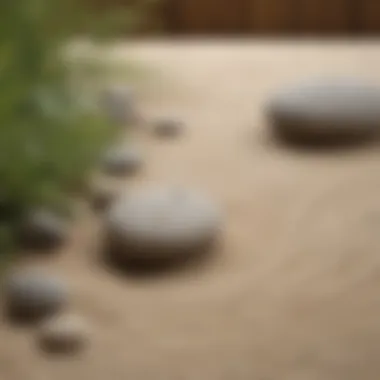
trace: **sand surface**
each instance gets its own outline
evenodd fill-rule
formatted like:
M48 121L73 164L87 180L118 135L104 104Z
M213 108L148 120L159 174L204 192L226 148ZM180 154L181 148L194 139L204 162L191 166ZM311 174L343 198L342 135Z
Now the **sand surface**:
M150 277L119 276L102 266L97 258L101 236L99 222L89 210L80 214L72 239L57 255L39 260L51 271L68 278L73 294L72 308L85 315L95 328L92 343L86 352L75 358L48 358L35 349L34 330L11 328L4 323L0 327L0 380L268 380L377 380L380 375L380 157L378 147L336 151L301 151L274 144L267 136L261 106L270 93L279 86L314 75L353 75L380 82L380 45L375 42L246 42L153 42L135 43L125 49L115 48L115 57L122 59L131 55L155 71L155 78L141 88L141 104L147 118L171 115L184 119L187 129L181 138L169 141L159 140L147 131L141 131L137 137L145 150L146 166L137 178L125 182L125 186L164 181L192 186L207 193L219 202L224 213L224 233L220 248L212 260L197 268L189 268L167 276Z

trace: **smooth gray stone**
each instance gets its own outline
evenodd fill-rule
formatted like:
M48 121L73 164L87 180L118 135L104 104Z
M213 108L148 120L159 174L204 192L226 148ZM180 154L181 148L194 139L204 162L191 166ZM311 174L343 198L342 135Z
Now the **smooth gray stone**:
M135 94L133 88L129 86L114 86L104 90L101 96L100 103L101 101L101 107L105 112L108 117L114 124L127 126L136 122L138 118L137 115Z
M68 300L68 290L66 284L58 278L44 273L43 271L35 269L24 269L9 275L5 282L5 302L8 316L12 318L27 320L32 320L45 317L55 313L64 307Z
M134 174L141 168L143 161L141 152L135 147L115 147L108 150L105 155L103 159L103 167L106 174L118 176L121 175L130 175Z
M275 132L291 138L327 139L369 138L380 132L380 87L364 82L347 79L320 79L298 84L283 90L274 95L267 105L267 112Z
M24 221L22 225L20 237L23 244L30 248L54 248L60 246L67 238L69 231L68 221L61 216L47 209L37 209L31 211Z
M197 253L207 247L217 239L221 226L221 217L218 207L209 199L203 195L190 190L168 186L151 186L120 197L112 206L106 216L105 221L107 236L107 241L110 247L110 252L117 255L120 262L126 261L130 259L146 260L153 259L176 259Z
M62 314L64 315L59 315L47 320L42 324L38 333L38 340L41 348L47 352L56 353L63 353L70 354L75 353L85 348L89 342L90 334L90 329L87 322L79 316L74 314L70 315Z

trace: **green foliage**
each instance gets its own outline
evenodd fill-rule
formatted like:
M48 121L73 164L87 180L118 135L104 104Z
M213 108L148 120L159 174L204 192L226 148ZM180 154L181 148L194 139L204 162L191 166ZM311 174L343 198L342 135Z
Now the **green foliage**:
M79 34L87 37L104 39L133 26L134 13L139 20L140 15L135 7L124 7L112 13L94 11L93 4L74 0L0 0L0 6L0 230L0 252L7 250L12 236L11 227L31 207L38 205L61 206L66 190L71 186L81 180L97 159L99 154L112 137L111 129L101 116L85 105L86 82L100 75L102 67L94 72L86 71L89 75L75 78L76 65L64 58L63 47Z

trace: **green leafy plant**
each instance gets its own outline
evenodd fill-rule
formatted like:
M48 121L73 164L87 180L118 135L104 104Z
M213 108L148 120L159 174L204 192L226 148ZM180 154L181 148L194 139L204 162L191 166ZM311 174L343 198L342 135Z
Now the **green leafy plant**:
M37 205L61 206L68 188L82 179L95 162L99 154L113 137L112 129L104 118L92 108L87 106L84 98L89 94L83 90L88 82L102 74L102 66L97 63L95 72L85 71L89 75L76 76L80 62L70 61L65 56L65 47L79 36L102 42L112 36L134 30L150 2L126 6L108 11L97 9L94 1L62 0L1 0L0 5L0 227L3 232L0 236L0 254L10 246L11 226L17 223L26 211Z

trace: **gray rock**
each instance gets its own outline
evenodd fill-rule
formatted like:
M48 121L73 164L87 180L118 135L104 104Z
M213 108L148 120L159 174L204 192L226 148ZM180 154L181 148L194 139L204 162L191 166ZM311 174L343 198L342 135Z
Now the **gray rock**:
M109 246L109 251L117 261L123 262L131 259L144 260L152 259L157 260L176 259L197 253L216 241L221 225L219 210L213 202L200 194L189 190L167 186L151 187L121 196L111 207L106 216L107 239Z
M77 315L59 315L48 320L42 324L38 334L38 340L41 348L48 352L57 353L73 353L83 349L88 344L90 336L90 328L84 319Z
M95 210L103 211L109 207L109 206L116 198L119 192L116 186L109 185L107 182L96 182L91 185L90 192L91 204Z
M380 131L380 88L367 83L348 79L321 79L299 84L279 92L270 100L267 106L267 111L275 132L285 137L292 138L304 138L312 140L335 140L355 138L370 138Z
M157 136L162 137L176 137L180 135L183 131L184 127L183 123L179 120L167 118L165 119L157 120L154 125L154 132Z
M101 107L105 112L109 119L114 123L122 126L132 124L136 122L138 118L137 115L135 94L132 87L126 86L116 86L106 89L101 95Z
M20 237L23 244L31 248L54 248L62 244L67 238L69 231L69 227L67 219L47 209L37 209L30 212L25 219L22 225Z
M13 273L6 279L5 286L5 299L6 311L9 317L18 319L31 320L40 319L55 313L64 307L68 299L68 290L64 282L53 276L45 274L44 272L36 269L27 269Z
M106 174L119 176L120 175L130 175L134 174L139 170L142 165L142 154L137 148L133 147L117 147L109 150L105 155L103 161L103 167Z

